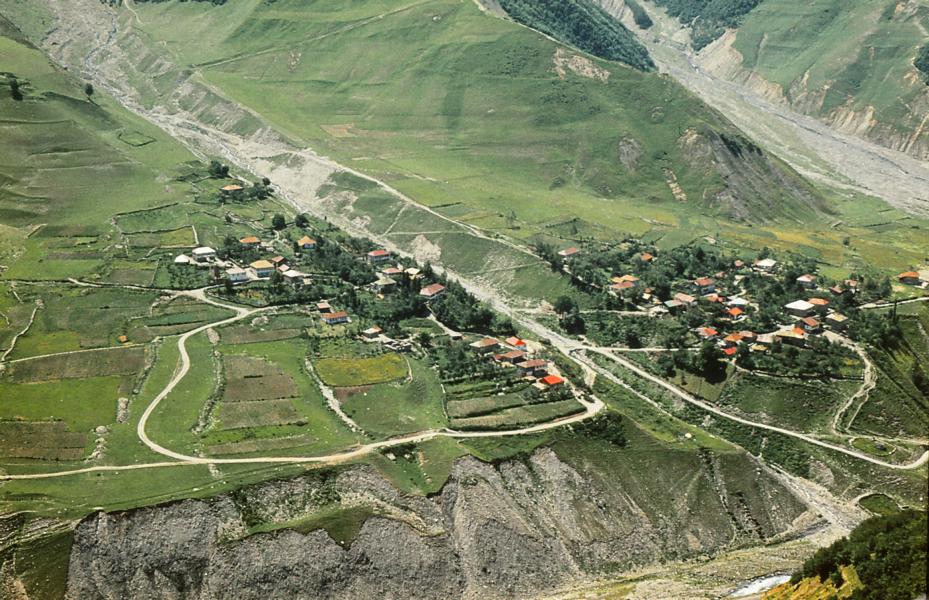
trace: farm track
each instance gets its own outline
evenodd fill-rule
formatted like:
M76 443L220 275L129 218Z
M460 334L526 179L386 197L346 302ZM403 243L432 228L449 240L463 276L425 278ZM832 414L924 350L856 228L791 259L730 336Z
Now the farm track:
M161 109L148 110L137 102L133 93L122 87L126 79L94 66L94 57L104 55L111 49L119 53L116 43L120 30L117 14L109 12L111 28L102 44L86 55L81 66L86 75L131 110L164 130L200 156L218 155L247 170L260 175L269 174L277 181L279 195L298 210L320 214L321 208L315 204L302 201L307 189L315 189L333 172L347 172L369 181L408 204L463 229L476 238L504 245L524 255L536 257L529 249L510 241L486 234L483 230L454 220L416 202L382 181L340 165L309 150L290 147L269 128L265 140L246 139L200 122L197 116L178 108L173 114ZM139 437L150 449L177 461L121 466L102 466L49 473L22 475L0 475L0 479L37 479L100 471L112 471L198 464L336 464L358 458L380 449L442 437L466 438L505 437L532 434L583 421L599 413L606 406L598 399L585 403L585 411L573 416L529 427L505 431L459 432L448 429L427 431L364 445L335 454L307 457L268 457L221 459L186 455L160 446L148 437L145 427L150 416L190 370L190 359L186 349L187 339L207 329L237 321L265 309L249 309L222 304L207 297L204 289L191 292L171 292L193 297L210 304L236 311L236 316L205 325L184 334L177 340L182 364L169 383L148 406L136 429ZM502 299L498 292L447 270L450 276L457 279L473 294L541 338L550 340L555 348L578 362L589 376L592 372L607 373L581 354L583 350L595 351L669 391L683 400L717 416L760 429L772 431L889 469L904 470L920 468L929 460L929 451L909 464L902 465L885 462L859 452L835 445L804 434L731 415L694 397L673 385L642 370L635 365L606 351L593 349L566 338L518 312ZM400 254L409 255L374 233L343 217L326 214L334 223L350 233L382 242ZM264 158L270 156L290 156L291 160L285 178L281 168L274 169ZM264 122L260 115L229 100L219 90L198 78L197 84ZM67 22L68 10L63 3L54 3L60 20ZM628 388L628 384L612 374L606 378ZM87 11L104 10L85 0ZM75 2L70 10L79 12L81 2ZM123 286L131 289L152 290L136 286Z

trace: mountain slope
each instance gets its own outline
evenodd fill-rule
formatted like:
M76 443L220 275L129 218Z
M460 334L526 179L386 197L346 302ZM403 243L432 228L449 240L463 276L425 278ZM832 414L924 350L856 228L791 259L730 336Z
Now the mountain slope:
M701 50L698 60L707 70L764 91L769 97L786 101L795 109L820 118L839 131L859 135L922 160L929 160L929 87L915 64L920 47L929 39L929 5L923 0L873 0L865 2L847 2L840 0L764 0L760 2L730 2L727 12L733 19L714 19L711 13L721 5L697 0L655 0L655 4L666 8L691 26L693 45ZM706 24L717 23L708 35Z
M367 1L342 11L342 4L324 0L310 6L290 0L268 3L250 1L214 7L200 3L136 4L140 27L156 39L165 40L177 65L192 65L206 81L262 115L279 129L353 167L386 180L424 204L465 203L469 216L499 227L497 211L506 206L528 225L541 226L569 215L605 224L619 231L643 233L642 224L620 217L632 208L656 221L673 222L701 215L757 222L816 218L826 207L816 192L781 163L762 154L726 155L752 174L753 185L747 188L728 180L729 171L709 162L691 161L681 142L689 130L733 137L741 135L729 123L668 79L580 55L520 26L482 14L474 4L442 0L396 4ZM731 208L730 196L752 209ZM164 83L175 81L168 72L158 74ZM140 63L162 64L153 56Z

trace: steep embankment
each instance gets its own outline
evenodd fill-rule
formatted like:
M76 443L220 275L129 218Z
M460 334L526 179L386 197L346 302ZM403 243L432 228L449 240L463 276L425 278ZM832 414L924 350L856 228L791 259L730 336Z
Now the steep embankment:
M761 2L731 2L726 11L719 8L727 3L704 4L693 0L652 0L689 25L694 47L700 50L697 62L711 73L739 83L806 114L818 117L839 132L860 136L924 161L929 160L929 87L915 64L920 46L929 38L929 6L916 0L883 0L876 2L765 0Z
M572 467L550 450L541 450L524 460L511 460L493 466L470 459L460 460L444 490L432 499L403 495L370 469L358 467L334 473L268 483L205 501L189 501L129 512L92 515L78 526L72 551L68 589L68 598L119 597L174 598L224 597L227 590L235 590L236 598L292 597L339 598L411 597L426 598L526 597L590 579L602 573L626 570L656 561L711 553L743 542L766 539L786 530L804 510L796 499L765 475L747 483L743 473L756 469L745 455L691 454L681 462L683 471L632 476L604 469L604 460L591 456ZM683 484L678 493L649 489L673 479Z

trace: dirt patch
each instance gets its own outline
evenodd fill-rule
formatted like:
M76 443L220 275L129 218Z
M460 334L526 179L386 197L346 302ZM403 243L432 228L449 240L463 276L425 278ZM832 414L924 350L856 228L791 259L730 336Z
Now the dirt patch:
M354 395L366 393L372 386L354 386L352 387L345 387L335 388L333 391L336 398L341 402L343 402L349 399Z
M417 261L422 262L441 263L442 248L438 245L421 234L412 240L411 245L411 251Z
M567 72L570 71L582 77L593 79L606 83L611 75L609 71L597 65L592 61L585 57L569 53L562 48L558 48L555 53L553 58L554 70L559 77L563 79L567 76Z
M320 127L328 134L332 137L339 139L348 138L353 138L358 136L353 132L354 126L352 122L347 124L321 125Z

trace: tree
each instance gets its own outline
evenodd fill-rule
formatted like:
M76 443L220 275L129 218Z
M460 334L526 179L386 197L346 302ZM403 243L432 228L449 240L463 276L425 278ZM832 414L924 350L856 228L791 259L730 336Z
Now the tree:
M306 228L309 224L309 218L305 213L301 213L296 216L295 221L295 225L299 228Z
M84 87L84 91L86 98L87 96L88 101L92 101L92 97L94 94L94 88L92 84L90 83L86 83Z
M215 160L211 160L208 170L210 177L219 179L228 177L229 171L229 167Z
M20 85L18 79L14 76L10 76L9 83L11 94L12 99L15 101L23 101L23 95L20 89Z
M429 348L432 343L432 335L427 331L421 331L417 336L417 341L420 346L424 348Z
M563 315L577 310L577 305L574 299L568 296L562 295L555 300L554 309L558 314Z
M286 226L286 220L283 214L277 213L272 218L272 226L274 229L279 231L284 229Z

